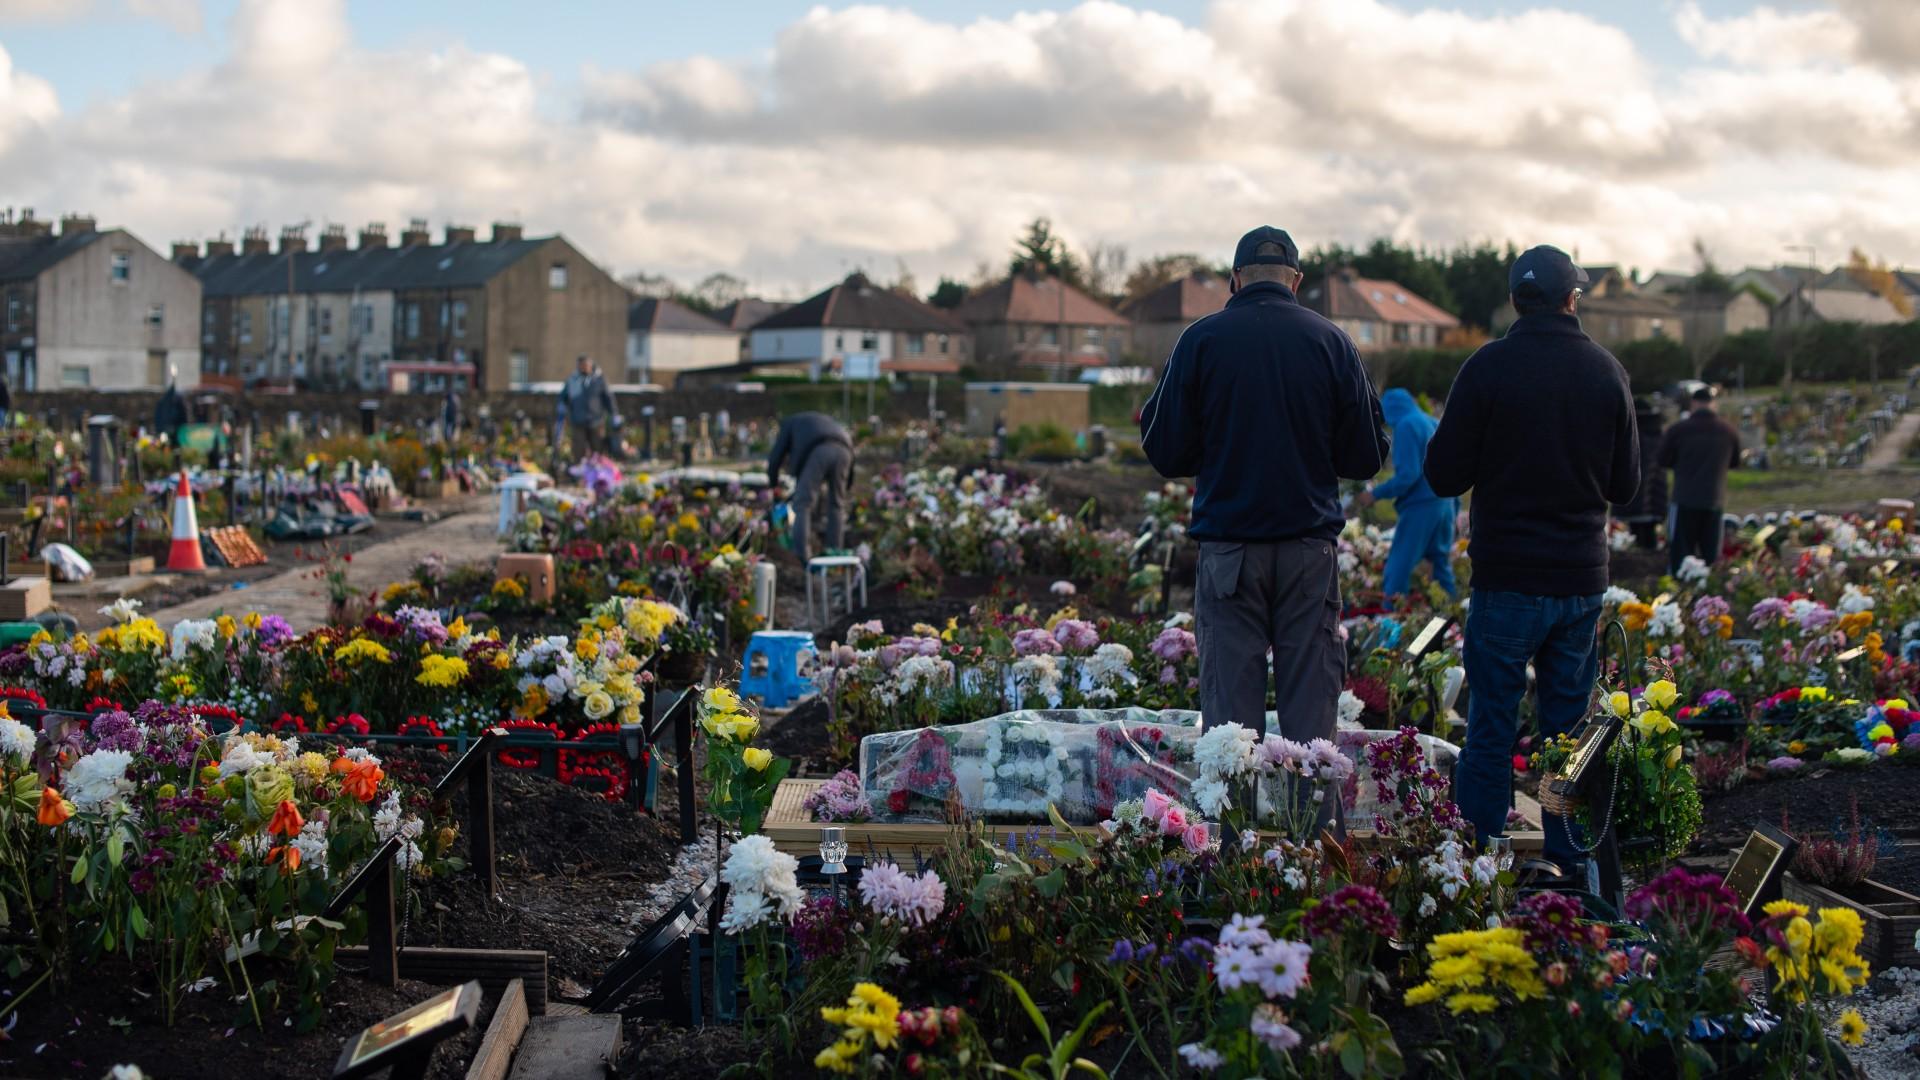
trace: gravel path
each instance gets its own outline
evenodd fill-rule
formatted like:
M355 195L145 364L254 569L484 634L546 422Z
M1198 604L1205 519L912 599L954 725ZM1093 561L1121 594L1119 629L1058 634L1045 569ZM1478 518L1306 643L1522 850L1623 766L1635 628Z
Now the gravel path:
M1897 968L1879 974L1868 987L1848 1002L1860 1010L1869 1027L1864 1045L1850 1051L1849 1057L1872 1080L1909 1080L1920 1075L1920 969Z
M450 564L489 558L503 549L495 533L497 518L495 496L481 494L460 504L462 510L436 523L419 525L388 541L373 545L353 554L348 569L350 583L365 594L406 577L413 566L428 553L438 553ZM161 610L142 612L168 627L182 619L208 617L217 613L250 610L281 615L299 632L325 624L327 604L323 586L312 578L314 566L306 564L254 583L243 589L221 591Z
M1909 444L1913 441L1916 433L1920 433L1920 412L1909 412L1900 417L1893 428L1883 437L1877 441L1862 467L1865 470L1883 470L1892 468L1901 461Z

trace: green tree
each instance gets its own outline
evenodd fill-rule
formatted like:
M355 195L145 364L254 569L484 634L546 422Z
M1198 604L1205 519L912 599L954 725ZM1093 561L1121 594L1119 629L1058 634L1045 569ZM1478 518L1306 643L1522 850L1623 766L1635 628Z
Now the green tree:
M1060 238L1054 234L1050 219L1041 216L1030 223L1025 233L1017 240L1014 254L1008 267L1011 273L1035 272L1043 275L1056 276L1077 287L1083 284L1083 271L1078 261Z
M1163 286L1197 271L1210 270L1224 278L1230 274L1230 269L1213 266L1199 256L1191 253L1178 253L1154 256L1136 264L1127 277L1124 287L1124 298L1126 302L1136 301Z
M971 291L966 284L943 276L932 293L928 296L928 303L935 307L950 310L957 309Z

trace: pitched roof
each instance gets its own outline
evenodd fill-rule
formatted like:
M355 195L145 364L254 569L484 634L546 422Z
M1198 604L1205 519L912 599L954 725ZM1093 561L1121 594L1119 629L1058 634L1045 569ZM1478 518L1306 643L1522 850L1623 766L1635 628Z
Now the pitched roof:
M863 275L856 272L843 281L799 303L775 313L752 326L752 330L833 327L843 328L951 333L963 331L963 327L939 310L911 297L874 285Z
M1347 318L1398 324L1429 325L1446 328L1457 327L1460 320L1395 282L1358 277L1349 273L1335 273L1307 288L1301 297L1307 306L1329 318Z
M1015 273L991 286L971 291L961 303L957 313L968 323L1003 323L1064 324L1076 326L1127 326L1128 320L1104 304L1071 285L1063 285L1056 276L1035 277L1026 273Z
M306 293L478 287L548 241L552 236L504 241L482 241L300 252L292 253L292 291ZM290 289L287 253L238 253L181 260L180 264L200 278L204 295L211 297L285 293Z
M1856 322L1868 324L1883 324L1907 321L1890 302L1878 294L1866 289L1830 288L1823 285L1809 289L1802 286L1787 302L1789 312L1802 318L1811 317L1830 322Z
M717 310L712 317L732 330L743 331L773 315L790 307L791 303L770 301L749 297L728 304Z
M0 237L0 281L15 281L32 280L40 273L100 238L118 230L69 232L57 236L45 234L28 237Z
M1185 324L1221 310L1230 295L1228 281L1210 272L1200 270L1171 281L1124 305L1120 314L1137 323L1171 322Z
M725 334L734 333L728 326L673 300L647 297L634 300L629 308L629 329L662 332Z
M1678 310L1674 301L1663 294L1658 295L1642 293L1615 293L1601 296L1583 296L1578 303L1578 312L1581 316L1602 315L1621 317L1649 317L1660 318L1674 315Z

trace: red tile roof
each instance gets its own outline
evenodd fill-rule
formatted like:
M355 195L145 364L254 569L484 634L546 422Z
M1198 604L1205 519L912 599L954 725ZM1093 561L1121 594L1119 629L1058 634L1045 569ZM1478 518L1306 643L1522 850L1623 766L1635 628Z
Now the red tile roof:
M1309 284L1301 298L1308 307L1330 318L1348 318L1397 324L1428 325L1450 328L1460 325L1458 319L1395 282L1336 273L1320 281Z
M959 315L969 323L1014 323L1047 324L1065 323L1074 326L1127 326L1129 321L1102 303L1071 285L1064 286L1054 277L1037 278L1021 273L969 294L959 309Z
M1185 324L1222 310L1230 294L1229 281L1202 269L1165 284L1123 307L1122 314L1136 322L1174 322Z

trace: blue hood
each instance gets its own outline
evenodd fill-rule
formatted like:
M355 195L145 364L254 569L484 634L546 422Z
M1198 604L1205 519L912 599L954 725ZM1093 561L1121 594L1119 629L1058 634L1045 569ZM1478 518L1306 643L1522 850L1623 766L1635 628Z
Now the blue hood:
M1382 415L1392 431L1391 456L1394 473L1390 479L1374 486L1372 490L1376 498L1393 499L1401 510L1413 505L1434 500L1436 496L1424 478L1424 460L1427 445L1436 428L1436 421L1421 408L1415 398L1406 389L1392 388L1381 395Z
M1381 397L1383 416L1387 423L1397 428L1412 414L1422 412L1416 400L1406 389L1393 388L1384 392Z

